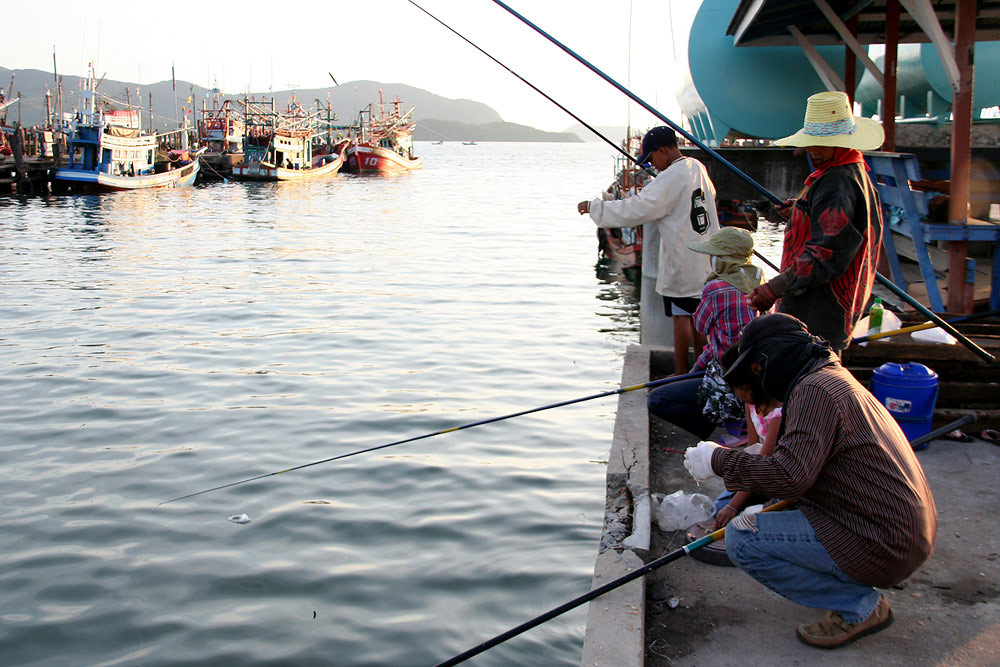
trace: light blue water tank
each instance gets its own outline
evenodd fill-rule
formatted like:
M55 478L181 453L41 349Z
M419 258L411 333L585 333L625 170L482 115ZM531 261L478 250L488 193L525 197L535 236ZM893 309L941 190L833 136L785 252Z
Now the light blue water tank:
M1000 42L990 41L986 42L976 42L974 50L974 81L973 108L977 110L1000 105ZM930 44L920 44L920 67L927 80L937 95L952 103L953 91L934 47Z
M897 95L904 100L901 108L897 104L897 114L911 118L928 114L928 100L930 100L929 115L935 116L947 113L950 109L950 96L943 98L935 92L923 71L922 44L900 44L897 50ZM855 100L862 105L862 115L869 116L878 113L878 107L883 95L882 87L867 69L862 69L863 74L856 90ZM873 59L878 68L884 72L884 56L878 56Z
M704 0L688 32L678 24L674 32L678 39L678 56L681 81L677 96L682 111L690 121L699 139L714 143L722 140L730 129L744 136L759 138L780 138L801 130L807 97L826 89L799 47L735 47L731 36L725 35L738 4L738 0ZM844 46L818 47L819 52L842 78L845 59Z
M952 107L953 92L935 48L932 44L899 44L897 51L897 94L900 99L897 109L899 115L910 118L926 115L945 117ZM977 110L1000 105L1000 41L977 42L974 53L974 85L973 108ZM866 115L877 113L877 105L882 96L882 88L866 69L857 89L856 99L862 106L862 112ZM884 57L880 56L874 59L879 69L884 70Z

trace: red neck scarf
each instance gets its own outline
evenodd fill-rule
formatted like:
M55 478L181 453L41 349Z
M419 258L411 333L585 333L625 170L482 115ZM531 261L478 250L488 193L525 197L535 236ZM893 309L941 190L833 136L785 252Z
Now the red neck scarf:
M839 166L856 163L864 165L867 172L870 168L865 164L863 156L859 150L840 147L836 147L830 160L822 163L806 178L805 183L807 187L828 170L834 167Z

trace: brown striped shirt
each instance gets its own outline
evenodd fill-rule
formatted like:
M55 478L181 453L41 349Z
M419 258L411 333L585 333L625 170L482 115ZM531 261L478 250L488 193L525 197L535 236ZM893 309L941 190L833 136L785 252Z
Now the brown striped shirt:
M730 491L749 491L781 499L795 499L833 560L848 574L861 583L886 588L906 578L932 554L936 535L936 509L926 478L904 434L886 409L837 361L830 361L805 375L793 389L784 408L784 428L772 458L721 448L713 452L712 465Z

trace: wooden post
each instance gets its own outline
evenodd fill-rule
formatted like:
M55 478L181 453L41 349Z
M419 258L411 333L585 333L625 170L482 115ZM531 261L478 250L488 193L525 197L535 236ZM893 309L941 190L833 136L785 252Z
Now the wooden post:
M899 27L900 7L899 0L888 0L886 7L886 38L884 62L884 82L882 112L881 119L885 135L885 139L882 150L889 151L895 151L895 126L897 83L897 51L899 35Z
M849 99L849 103L853 109L855 95L857 72L857 63L858 59L850 47L845 45L845 73L844 77L845 91ZM851 34L856 37L857 35L858 18L856 14L847 21L847 26Z
M973 55L975 40L976 0L956 0L955 38L955 55L960 77L959 87L954 96L952 114L951 172L949 222L958 225L967 225L970 182L972 109L973 91ZM965 282L967 251L967 241L951 241L948 248L949 264L947 309L954 314L971 312L973 303L971 298L966 299Z

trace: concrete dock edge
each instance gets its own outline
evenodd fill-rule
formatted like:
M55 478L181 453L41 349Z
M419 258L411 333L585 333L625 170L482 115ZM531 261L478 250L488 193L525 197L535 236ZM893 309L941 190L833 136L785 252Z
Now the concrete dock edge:
M643 566L649 550L649 512L642 512L646 525L633 526L637 506L648 501L650 490L649 427L646 404L647 391L620 393L609 456L606 483L606 506L603 530L592 583L592 590ZM645 577L622 586L590 602L581 664L588 666L640 667L644 664L645 648ZM632 345L626 350L621 386L641 384L649 381L651 350L648 346Z

